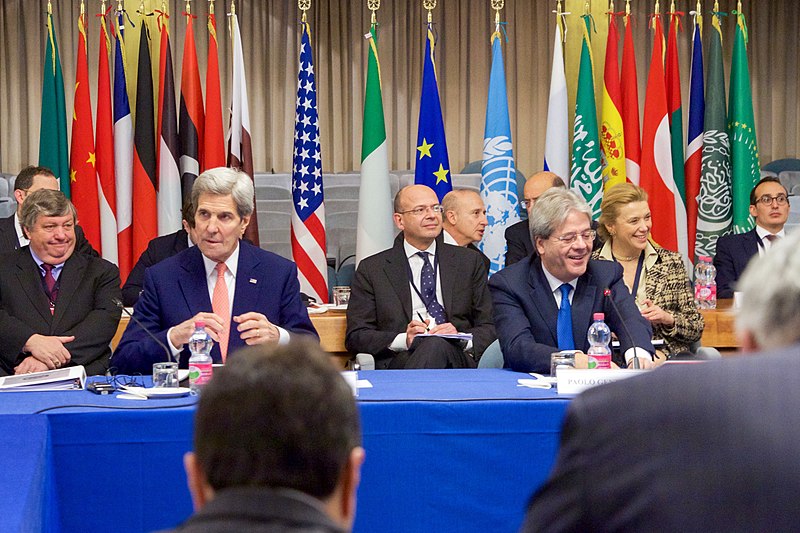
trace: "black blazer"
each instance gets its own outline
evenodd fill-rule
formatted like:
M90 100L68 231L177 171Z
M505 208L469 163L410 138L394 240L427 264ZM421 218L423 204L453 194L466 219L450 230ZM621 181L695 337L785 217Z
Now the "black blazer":
M758 249L760 241L755 228L745 233L724 236L717 239L716 252L713 263L717 270L717 292L718 298L732 298L735 285L752 257L758 254Z
M147 248L141 255L129 275L122 289L122 300L125 306L131 307L135 305L143 288L145 270L150 267L188 248L188 234L183 228L174 233L158 237L150 241Z
M412 318L412 301L408 275L408 264L402 240L391 248L362 260L357 269L351 287L351 296L347 312L347 329L345 343L347 350L353 353L364 352L373 354L378 359L391 358L395 355L388 347L399 333L404 332ZM458 331L473 334L473 351L476 356L480 356L489 344L496 339L491 310L491 299L487 285L487 271L478 254L465 248L437 242L437 254L439 258L439 271L444 307L448 319Z
M0 218L0 253L9 252L20 248L20 244L18 239L14 222L14 217L13 213L10 217ZM76 225L75 230L76 242L75 251L79 253L86 254L95 257L101 256L93 248L86 238L83 230L80 225Z
M75 340L65 345L71 355L70 365L84 365L88 375L103 374L107 368L110 354L110 344L119 323L120 311L112 301L120 297L120 281L118 267L103 259L75 253L67 260L59 277L59 295L55 307L55 313L51 316L48 300L44 292L38 267L30 254L29 247L24 247L0 256L0 372L13 373L14 367L26 357L21 351L28 338L34 334L66 336L74 334Z
M592 389L572 399L562 430L560 451L551 476L532 501L522 532L633 531L738 531L795 531L800 523L798 460L800 446L800 344L769 353L691 365L667 365L645 375Z

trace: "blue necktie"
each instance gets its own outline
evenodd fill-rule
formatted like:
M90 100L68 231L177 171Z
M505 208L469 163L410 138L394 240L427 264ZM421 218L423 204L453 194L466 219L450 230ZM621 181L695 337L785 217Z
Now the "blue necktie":
M571 313L571 307L569 299L569 294L572 289L571 285L564 283L559 288L562 295L561 303L557 320L557 340L559 350L575 350L572 326Z
M420 294L428 313L436 322L436 324L443 324L447 322L445 312L441 304L437 301L436 294L436 281L434 271L429 261L427 252L420 252L416 253L423 259L423 266L421 271Z

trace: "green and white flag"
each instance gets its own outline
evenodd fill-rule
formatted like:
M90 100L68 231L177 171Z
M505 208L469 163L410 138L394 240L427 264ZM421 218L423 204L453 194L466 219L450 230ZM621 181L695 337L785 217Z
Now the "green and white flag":
M64 84L55 29L51 11L47 16L47 31L46 46L44 58L44 70L40 130L39 159L39 165L51 169L59 181L61 191L69 198L70 194L70 179Z
M704 126L700 187L698 202L698 217L696 237L695 256L715 256L717 238L730 232L732 219L731 200L731 178L730 147L727 128L725 89L722 49L722 39L719 14L713 14L712 19L712 30L709 36L709 45L707 51L707 71L705 101Z
M570 187L587 201L592 209L593 219L599 218L602 197L602 167L594 88L593 63L589 31L591 22L590 16L584 15L585 24L581 51L573 135Z
M733 227L735 234L751 230L754 222L749 213L749 194L760 178L759 160L747 55L747 28L744 15L739 11L737 15L737 24L733 49L730 82L730 89L728 119L728 129L731 146L731 159L733 194Z
M370 32L364 36L369 44L369 48L362 139L361 185L359 193L359 207L357 227L356 262L364 258L392 247L394 234L392 202L389 179L388 155L381 89L380 66L378 58L376 24L372 23Z

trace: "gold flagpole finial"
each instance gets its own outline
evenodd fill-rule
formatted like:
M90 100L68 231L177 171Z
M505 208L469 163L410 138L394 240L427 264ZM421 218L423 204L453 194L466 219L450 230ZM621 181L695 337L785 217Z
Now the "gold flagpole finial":
M427 11L427 20L428 24L432 24L432 10L436 8L437 0L423 0L423 6Z
M615 9L614 0L609 0L609 24L613 18L615 11Z
M101 11L104 15L105 14L106 8L106 2L105 0L101 0Z
M591 11L590 6L590 2L587 0L584 5L584 14L586 15L590 15Z
M302 23L306 23L307 18L306 16L306 12L310 9L311 5L311 0L298 0L298 6L301 11L302 11L302 15L301 19Z
M85 7L84 0L81 0L80 7L80 15L83 16L85 15Z
M230 11L230 15L234 16L236 15L235 0L231 0Z
M53 11L52 6L52 4L50 0L48 0L47 7L47 11L48 15L52 15Z
M498 25L500 24L500 12L504 7L504 0L491 0L491 6L494 11L495 9L495 24Z
M209 15L214 15L214 0L209 0L209 12L208 10Z
M119 13L122 13L124 9L123 4L123 0L118 0L117 5L117 10L115 10Z
M631 11L630 4L630 0L626 0L626 9L625 7L626 18L629 17L630 17Z
M186 0L186 2L185 11L187 16L191 15L191 0Z
M713 10L715 13L719 13L719 4L718 0L715 0Z
M742 4L741 0L738 0L737 5L737 10L740 15L742 12Z
M367 6L371 13L371 24L374 25L377 23L376 12L380 7L380 0L367 0Z
M660 0L656 0L655 3L654 14L656 15L660 15Z

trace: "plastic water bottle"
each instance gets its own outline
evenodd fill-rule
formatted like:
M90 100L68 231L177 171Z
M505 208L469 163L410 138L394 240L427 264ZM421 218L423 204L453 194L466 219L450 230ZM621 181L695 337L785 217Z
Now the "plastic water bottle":
M189 343L190 356L189 363L189 374L190 388L193 392L197 392L212 378L212 360L210 353L214 342L205 330L205 323L198 320L195 324L195 330L190 338Z
M716 273L716 269L708 256L700 256L695 267L695 280L694 284L695 292L695 302L698 309L715 309L717 301L717 288L715 279Z
M610 347L611 333L609 328L604 321L604 313L594 313L593 318L594 322L589 328L587 336L590 346L588 353L588 368L610 369L612 356Z

